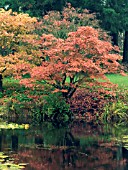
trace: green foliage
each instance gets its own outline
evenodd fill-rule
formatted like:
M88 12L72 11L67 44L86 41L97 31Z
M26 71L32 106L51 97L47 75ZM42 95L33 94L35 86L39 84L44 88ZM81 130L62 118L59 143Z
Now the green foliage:
M109 103L109 104L105 106L104 110L104 114L103 112L101 119L106 122L110 122L111 121L119 123L123 122L128 120L128 105L126 104L122 101L119 100L115 103Z
M4 97L3 96L3 93L1 91L0 93L0 98Z
M24 94L20 94L16 96L15 99L16 99L20 102L27 102L32 101L32 99L26 95Z
M53 121L57 122L61 124L62 123L67 122L71 119L72 113L71 115L70 107L66 102L64 98L62 97L61 93L52 93L54 94L49 94L49 95L44 97L44 103L42 113L43 113L43 117L44 119Z
M28 116L26 115L30 114L32 106L32 101L34 100L28 97L27 96L27 95L22 94L18 93L20 94L15 95L17 96L11 97L9 101L7 101L6 105L7 115L8 117L15 116L13 117L17 116L22 118Z
M44 122L42 126L43 130L43 134L46 148L47 147L51 146L55 145L53 146L58 146L59 144L64 143L64 140L67 139L66 136L67 131L68 131L66 127L59 127L59 129L56 125L55 127L55 124L46 122L45 124Z
M127 39L128 35L127 26L128 28L128 1L124 0L114 0L116 1L110 0L106 0L104 1L100 0L95 2L95 4L93 0L84 0L88 2L84 6L93 12L96 12L97 14L98 19L102 20L101 21L101 27L110 32L110 34L112 37L112 41L114 45L119 45L123 52L123 60L121 60L125 63L128 63L128 43ZM120 38L121 33L124 37L124 41L123 42L121 36Z
M40 17L44 15L47 12L51 10L62 10L63 6L64 6L66 1L64 0L58 0L60 1L56 0L28 0L30 1L22 0L23 1L19 0L2 0L2 2L0 2L0 7L7 9L12 9L13 11L20 12L24 12L30 14L32 16Z
M127 23L123 21L127 18L125 17L127 17L124 12L128 7L126 1L124 0L115 0L117 1L110 0L102 1L104 0L99 0L94 2L93 0L84 0L86 1L84 5L85 5L86 9L87 8L92 11L90 12L95 12L97 13L97 17L101 20L101 26L105 29L109 31L111 31L111 33L117 33L125 29L124 26Z
M46 86L45 90L44 91L40 91L36 89L32 91L32 90L27 91L26 89L21 86L16 86L12 89L13 88L9 87L9 82L11 86L11 84L15 84L15 81L12 83L11 79L4 87L5 88L5 93L7 98L5 98L6 112L7 113L5 113L7 117L15 116L20 118L24 118L28 116L30 116L36 124L37 123L44 121L49 121L58 122L61 124L70 121L71 117L70 106L65 102L64 98L62 98L61 94L57 93L53 94L49 94L49 87Z

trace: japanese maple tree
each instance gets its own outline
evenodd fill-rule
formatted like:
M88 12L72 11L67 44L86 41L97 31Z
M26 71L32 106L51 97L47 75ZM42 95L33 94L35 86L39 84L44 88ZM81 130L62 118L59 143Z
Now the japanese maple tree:
M42 82L48 84L54 88L54 92L61 91L65 98L71 98L74 93L78 87L82 84L86 82L93 81L97 78L105 78L105 73L114 73L118 71L120 66L118 62L121 58L115 51L118 51L118 48L111 45L110 41L106 41L106 36L101 38L100 32L92 27L86 26L82 26L77 29L77 31L68 33L68 37L65 39L56 38L51 34L43 34L40 39L36 42L40 48L40 49L43 54L43 58L42 65L38 66L34 66L33 68L28 69L29 75L30 73L30 78L21 80L21 84L31 87L38 86L38 82ZM17 74L20 74L20 66L17 71Z
M56 38L60 38L64 39L67 38L69 32L74 31L76 31L79 26L91 26L95 28L99 28L99 22L96 18L95 14L90 14L88 10L86 9L83 10L79 8L76 8L72 7L70 3L67 3L67 4L61 12L57 11L50 11L42 18L37 26L37 29L42 30L39 32L49 34L53 34ZM40 26L42 27L39 27Z

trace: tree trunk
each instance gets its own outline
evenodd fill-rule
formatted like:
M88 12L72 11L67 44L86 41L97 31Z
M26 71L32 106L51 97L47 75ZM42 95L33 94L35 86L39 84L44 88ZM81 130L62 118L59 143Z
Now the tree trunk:
M3 90L2 81L3 77L2 79L2 74L0 74L0 92L4 91Z
M71 88L71 86L68 90L68 92L62 92L63 97L66 99L66 100L71 98L75 92L77 88L78 87L74 88Z
M128 63L128 31L125 31L124 39L123 50L123 58L122 62Z
M112 39L112 43L113 45L117 45L118 47L118 33L112 33L111 35Z

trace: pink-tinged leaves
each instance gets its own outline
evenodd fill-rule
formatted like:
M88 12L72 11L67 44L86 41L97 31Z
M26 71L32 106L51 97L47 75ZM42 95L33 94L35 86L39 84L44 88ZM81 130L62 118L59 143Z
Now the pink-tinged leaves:
M49 84L53 85L57 89L54 91L60 91L64 92L69 88L74 89L81 85L85 79L85 77L89 77L92 79L99 78L105 78L104 74L110 72L114 73L118 71L120 66L118 62L116 62L122 58L117 54L113 54L112 51L118 49L112 46L110 42L104 40L99 39L99 32L93 28L88 26L79 27L77 31L69 33L67 39L64 40L55 38L52 34L43 34L39 42L40 50L42 51L44 58L48 58L44 62L43 60L42 65L33 67L29 72L33 81L40 81L45 80ZM66 78L70 77L69 82L66 82ZM63 77L65 74L65 78Z

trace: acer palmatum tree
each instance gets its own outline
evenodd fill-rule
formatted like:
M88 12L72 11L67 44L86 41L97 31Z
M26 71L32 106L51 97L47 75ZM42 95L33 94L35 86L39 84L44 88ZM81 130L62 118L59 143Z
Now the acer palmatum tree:
M63 11L59 12L60 11L51 11L46 14L48 15L44 15L44 16L41 20L37 26L37 30L38 29L42 32L40 33L52 34L57 38L67 39L68 33L72 31L76 31L78 27L83 26L91 26L95 28L99 28L99 22L96 18L96 15L94 14L90 14L88 10L86 9L83 10L79 8L76 8L72 7L70 3L67 3L67 6L64 7ZM40 25L41 27L38 26Z
M69 33L67 39L56 38L51 34L43 34L38 43L43 54L44 60L42 61L42 65L33 67L29 70L30 78L25 79L21 79L20 83L26 85L24 86L31 87L38 86L38 82L42 82L51 86L54 87L54 92L61 92L65 98L71 98L74 93L78 87L84 83L97 78L105 78L105 73L116 73L119 69L120 65L117 61L121 59L120 55L114 53L115 51L119 51L117 47L112 46L110 42L106 41L106 36L101 38L98 31L92 27L86 26L82 26L77 29L77 31ZM17 74L20 74L20 65L17 70Z

